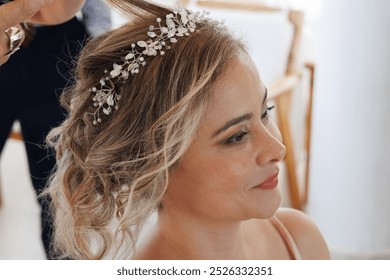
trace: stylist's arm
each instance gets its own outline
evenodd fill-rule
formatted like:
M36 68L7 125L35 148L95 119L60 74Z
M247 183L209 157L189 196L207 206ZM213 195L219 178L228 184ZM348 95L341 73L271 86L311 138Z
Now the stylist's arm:
M10 55L16 51L24 40L24 33L20 25L20 23L27 21L32 23L41 24L46 24L50 25L59 24L68 20L74 16L77 11L81 8L85 1L86 0L15 0L0 6L0 65L4 64L9 59Z

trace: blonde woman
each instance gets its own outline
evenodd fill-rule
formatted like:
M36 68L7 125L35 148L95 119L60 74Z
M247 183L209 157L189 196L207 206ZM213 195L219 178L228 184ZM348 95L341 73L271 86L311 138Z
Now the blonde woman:
M110 1L125 14L135 18L130 23L91 41L83 51L77 66L77 85L65 92L63 102L69 112L67 120L47 137L57 152L58 165L49 188L55 207L55 247L67 257L78 259L100 259L105 257L147 259L329 259L327 247L319 231L306 215L297 211L279 208L281 199L278 187L278 164L286 154L278 130L269 115L271 108L267 104L267 91L242 43L231 36L223 25L210 19L205 15L185 10L172 11L143 1L119 1ZM148 217L157 211L157 223L139 243L139 233Z

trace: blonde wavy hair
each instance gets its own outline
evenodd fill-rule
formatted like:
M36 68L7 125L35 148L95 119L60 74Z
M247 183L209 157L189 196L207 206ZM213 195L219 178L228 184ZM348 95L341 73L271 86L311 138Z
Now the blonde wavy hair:
M54 227L54 242L55 254L74 259L128 258L132 256L140 230L149 216L159 208L169 182L169 175L175 168L196 134L209 100L214 84L226 68L230 60L245 48L240 41L232 37L227 30L205 22L199 23L197 30L188 37L180 38L165 55L147 58L147 64L137 75L131 75L125 83L117 84L115 90L122 96L118 110L103 119L101 124L93 125L91 115L95 110L89 89L97 85L104 74L104 69L111 69L113 63L120 63L124 50L128 50L134 42L147 39L148 28L159 16L162 20L172 10L142 1L113 0L109 2L132 19L130 23L92 40L86 45L79 58L76 70L76 84L64 92L61 100L68 113L67 119L58 127L53 129L48 136L48 143L56 149L57 165L52 175L47 194L51 197L55 216Z

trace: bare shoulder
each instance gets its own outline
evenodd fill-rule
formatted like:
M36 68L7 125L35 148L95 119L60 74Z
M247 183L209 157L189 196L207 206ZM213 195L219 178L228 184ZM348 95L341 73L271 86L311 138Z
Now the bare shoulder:
M330 257L327 245L322 235L317 227L308 215L298 210L289 208L281 208L277 211L276 215L289 231L297 245L299 249L303 259L329 259Z

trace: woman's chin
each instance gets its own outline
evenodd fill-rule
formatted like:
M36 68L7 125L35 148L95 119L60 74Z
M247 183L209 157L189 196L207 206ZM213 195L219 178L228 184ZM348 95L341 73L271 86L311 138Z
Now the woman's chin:
M281 194L279 190L275 189L274 191L273 189L273 193L272 197L267 197L269 198L265 201L261 202L261 206L260 204L255 218L262 219L268 219L274 216L277 211L281 205Z

